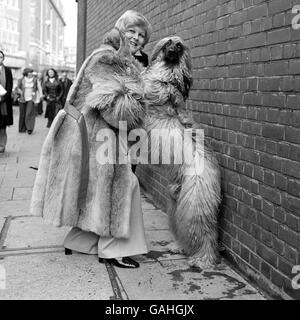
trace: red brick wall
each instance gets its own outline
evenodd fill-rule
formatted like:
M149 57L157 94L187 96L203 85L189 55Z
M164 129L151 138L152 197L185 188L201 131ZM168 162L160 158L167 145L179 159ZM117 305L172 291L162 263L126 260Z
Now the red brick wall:
M292 7L300 2L295 0L216 0L190 1L129 0L125 1L107 0L102 1L87 0L87 55L99 45L103 34L111 28L119 16L127 9L136 9L146 15L152 23L154 31L151 42L146 48L147 53L158 39L175 33L183 38L191 48L194 71L194 84L191 93L191 106L196 120L202 124L222 166L222 187L224 200L220 211L220 238L226 247L227 255L231 260L236 262L239 268L264 288L280 296L300 299L300 292L291 288L292 267L300 263L300 64L300 30L291 29ZM140 181L161 207L166 208L166 187L168 182L163 169L138 168Z

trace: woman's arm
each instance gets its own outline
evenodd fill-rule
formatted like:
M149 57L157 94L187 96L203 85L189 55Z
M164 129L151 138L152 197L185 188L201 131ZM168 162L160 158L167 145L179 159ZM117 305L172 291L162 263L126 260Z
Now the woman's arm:
M22 86L23 88L22 83L22 79L24 78L19 78L21 79L18 79L17 83L16 92L20 95L22 95L23 91Z
M93 108L98 109L105 121L115 128L119 128L120 121L126 122L129 130L139 127L143 124L145 113L144 101L142 97L143 93L141 84L137 81L127 76L121 77L112 74L107 76L103 79L98 79L93 85L93 90L88 95L86 99L87 104Z
M48 101L47 96L48 98L48 89L47 82L44 82L42 87L42 91L44 96L45 101Z

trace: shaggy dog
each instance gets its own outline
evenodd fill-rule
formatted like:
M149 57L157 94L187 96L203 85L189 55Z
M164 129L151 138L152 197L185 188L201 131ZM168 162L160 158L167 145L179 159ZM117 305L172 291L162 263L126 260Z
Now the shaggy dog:
M148 104L147 116L145 122L145 129L151 137L151 152L160 150L160 164L164 155L161 151L171 150L171 159L174 162L169 165L171 181L170 190L170 205L168 211L171 228L178 242L189 257L189 263L202 269L213 266L216 262L218 256L217 251L217 216L220 199L220 170L215 155L206 142L202 144L196 143L195 132L196 125L186 110L186 103L192 83L191 68L191 56L188 48L180 37L173 36L161 40L155 47L152 54L150 67L142 74L144 82L144 94ZM194 137L189 140L192 144L192 161L188 163L183 161L180 165L177 161L184 151L181 144L184 137L184 131L189 132ZM155 129L163 130L161 136L152 135L151 132ZM175 138L172 145L169 139L171 135ZM204 171L199 167L202 160Z

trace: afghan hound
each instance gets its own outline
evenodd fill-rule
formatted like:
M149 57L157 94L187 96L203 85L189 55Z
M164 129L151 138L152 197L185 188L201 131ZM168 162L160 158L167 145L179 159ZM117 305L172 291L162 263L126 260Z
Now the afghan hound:
M171 183L169 187L170 193L170 204L168 208L168 212L171 229L178 243L189 258L189 264L203 269L211 267L216 263L218 255L217 244L218 237L217 226L217 217L220 200L220 172L217 160L212 150L205 139L200 144L197 138L197 125L186 108L186 103L192 83L192 67L190 50L180 37L173 36L165 38L158 42L153 51L148 69L142 75L144 86L144 94L148 104L148 109L145 124L145 128L151 140L151 153L156 152L160 154L159 164L165 164L161 162L167 150L170 150L171 157L169 166ZM187 147L191 148L191 162L184 161L178 162ZM183 148L182 141L191 141L186 143ZM185 139L190 133L191 139ZM155 131L162 134L151 134ZM171 143L170 135L173 139Z

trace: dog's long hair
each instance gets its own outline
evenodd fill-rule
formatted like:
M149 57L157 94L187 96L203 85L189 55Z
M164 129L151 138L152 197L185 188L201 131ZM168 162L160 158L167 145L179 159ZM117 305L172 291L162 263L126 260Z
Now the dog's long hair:
M169 186L170 196L170 204L168 210L170 225L176 239L190 258L190 264L203 268L213 265L217 259L217 220L218 206L220 202L220 170L215 155L205 140L204 146L196 144L193 140L194 158L190 166L184 163L179 165L170 164L171 185ZM189 49L180 37L172 36L161 40L154 48L151 59L151 64L143 76L145 97L148 101L148 108L146 124L146 130L150 134L153 129L162 129L167 130L162 138L162 148L160 149L160 137L156 139L151 139L151 150L165 150L170 147L170 141L167 136L173 136L173 160L178 159L183 150L178 141L183 141L184 130L193 127L198 127L186 108L186 103L192 83L192 68L191 57ZM201 175L197 174L198 160L203 158L204 153L204 169ZM190 174L191 170L195 174Z

